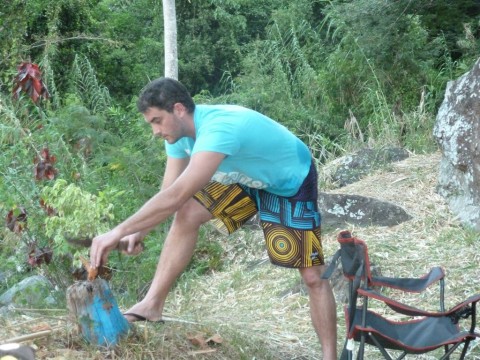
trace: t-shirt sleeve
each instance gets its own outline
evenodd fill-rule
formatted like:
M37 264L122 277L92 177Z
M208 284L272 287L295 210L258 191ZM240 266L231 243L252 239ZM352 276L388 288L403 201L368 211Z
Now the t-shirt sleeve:
M210 126L199 134L194 146L192 154L203 151L210 151L222 153L226 155L233 155L239 151L240 145L239 136L236 136L238 129L235 124L224 123L213 126Z
M181 138L175 144L170 144L165 140L165 148L167 156L174 158L183 158L190 157L191 155L194 144L194 140L190 138Z

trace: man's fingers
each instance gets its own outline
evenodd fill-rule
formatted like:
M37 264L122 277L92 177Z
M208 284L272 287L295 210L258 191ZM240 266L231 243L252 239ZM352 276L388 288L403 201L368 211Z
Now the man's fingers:
M144 244L142 243L135 243L133 247L133 248L130 249L130 246L121 251L123 254L128 255L137 255L143 251L144 249Z
M105 265L107 262L109 251L105 251L103 255L100 260L99 266Z
M142 243L136 243L134 248L132 252L132 255L137 255L143 251L144 249L144 244Z
M136 245L135 240L130 237L128 242L128 246L127 251L129 254L133 252Z
M94 246L93 245L90 251L90 266L93 268L97 268L96 255L96 247Z

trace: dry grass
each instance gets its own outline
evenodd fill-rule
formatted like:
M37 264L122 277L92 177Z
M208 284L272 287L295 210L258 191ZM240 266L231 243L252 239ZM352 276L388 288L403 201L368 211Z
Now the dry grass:
M34 332L39 325L53 330L49 336L35 340L38 358L43 359L255 359L313 360L321 358L320 348L309 319L308 299L302 289L297 272L269 265L261 234L257 231L242 230L229 237L210 234L222 242L228 258L226 270L193 279L183 278L168 297L165 312L172 320L163 325L148 324L135 326L135 331L114 350L95 349L83 343L67 313L24 311L15 317L0 319L0 340ZM471 295L480 291L479 244L478 234L463 228L449 211L442 198L435 193L439 154L424 156L413 156L402 162L396 163L358 182L335 192L368 196L398 204L413 216L413 220L394 227L378 227L358 228L345 224L345 229L353 230L354 234L367 242L372 259L385 275L406 276L412 277L424 274L433 264L446 268L446 306L449 307ZM200 335L206 338L215 334L221 335L223 343L209 345L210 352L199 354L200 349L187 338L193 335ZM339 228L324 234L325 255L332 255L337 249L336 235ZM342 345L344 332L342 304L337 304L339 349ZM480 359L480 346L476 346L469 356L470 359ZM433 291L418 300L430 305L434 296ZM369 347L365 359L381 358ZM434 359L436 354L411 358Z

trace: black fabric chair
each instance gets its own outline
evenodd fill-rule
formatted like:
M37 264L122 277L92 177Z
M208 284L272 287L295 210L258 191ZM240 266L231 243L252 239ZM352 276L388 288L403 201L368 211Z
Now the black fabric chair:
M322 277L329 278L337 266L337 261L341 261L343 274L348 280L348 302L345 308L345 315L347 336L340 360L353 360L355 344L359 342L356 360L364 359L365 344L370 344L379 349L384 358L389 360L405 358L409 354L420 354L429 352L443 347L444 351L440 359L448 359L460 346L458 359L464 359L471 341L480 337L480 333L476 332L476 305L480 298L480 294L472 296L448 310L444 307L444 270L440 267L434 267L421 278L398 278L372 275L367 246L365 242L355 237L348 231L341 231L337 238L340 248ZM427 311L399 302L379 291L389 288L409 293L421 293L434 284L439 284L439 311ZM402 320L393 320L368 307L371 301L379 301L389 307L397 315L401 314ZM466 330L459 325L466 322Z

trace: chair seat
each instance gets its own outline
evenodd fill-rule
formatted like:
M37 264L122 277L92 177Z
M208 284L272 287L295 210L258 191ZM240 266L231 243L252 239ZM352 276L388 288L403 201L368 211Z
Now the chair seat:
M356 360L364 360L366 344L372 345L378 349L386 360L393 360L387 350L396 350L402 353L395 359L402 360L408 354L423 354L443 347L443 354L439 359L446 360L459 353L459 360L465 359L472 340L480 338L480 334L476 330L476 309L480 299L480 294L473 295L446 311L444 294L445 288L445 273L442 267L436 266L423 276L416 278L407 278L376 276L372 275L367 243L353 236L349 230L339 232L337 237L340 247L322 277L328 279L336 266L337 261L341 261L344 277L349 281L348 304L345 309L347 336L341 355L341 360L352 360L355 355L352 342L359 342ZM432 311L419 308L400 302L382 292L383 288L394 289L406 293L421 293L435 284L439 284L438 299L438 311ZM404 321L394 321L369 307L371 300L379 303L387 309L394 311L396 315L402 314ZM468 331L463 331L464 327L468 327Z
M355 341L360 341L362 331L373 334L383 347L387 349L402 350L412 354L419 354L431 351L445 345L456 344L469 337L472 339L480 337L480 334L473 334L466 331L460 331L458 325L454 324L449 317L427 317L406 321L392 321L385 318L377 313L371 311L367 311L365 326L361 326L362 320L362 309L360 306L355 313L354 325L350 337L353 337ZM372 345L376 345L369 336L366 336L365 342Z

